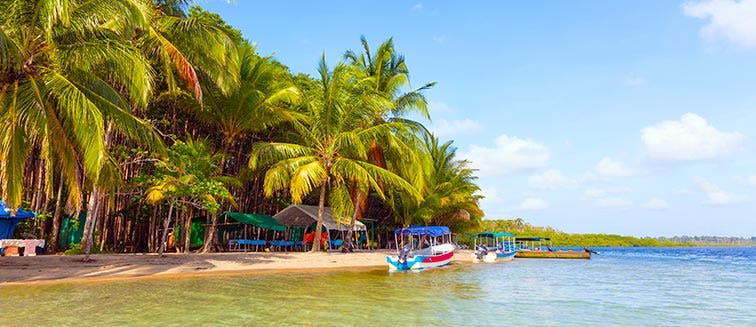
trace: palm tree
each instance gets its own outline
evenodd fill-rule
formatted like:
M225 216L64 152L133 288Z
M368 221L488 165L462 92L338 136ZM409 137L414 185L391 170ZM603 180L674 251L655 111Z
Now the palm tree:
M197 115L201 120L219 128L223 135L223 145L224 153L230 154L232 145L245 133L263 131L283 122L295 119L296 113L288 110L289 106L298 100L298 91L288 80L288 73L284 67L270 58L263 58L257 55L253 46L244 41L238 48L240 63L238 71L232 73L239 76L240 86L228 94L224 94L216 87L208 86L205 99L205 108L197 110Z
M314 88L303 93L306 121L293 123L296 133L294 140L287 143L280 142L261 142L254 145L250 156L249 167L255 169L263 167L267 168L263 186L266 196L272 196L275 191L288 188L294 203L301 203L303 198L316 188L320 189L318 206L319 206L313 252L320 250L320 231L322 227L326 197L329 187L335 189L347 182L355 181L361 190L371 188L379 191L378 180L407 191L414 195L418 195L409 183L392 172L368 162L367 155L369 144L376 141L380 135L384 135L397 126L392 123L363 127L364 118L377 106L383 105L382 98L358 91L347 66L340 64L336 66L332 72L327 69L324 55L319 63L319 79Z
M139 5L139 9L147 19L144 24L133 24L119 20L109 20L109 25L118 26L124 31L120 34L131 44L135 44L150 61L160 73L162 88L156 88L164 98L175 98L184 94L182 86L191 90L197 102L202 105L202 92L197 69L203 74L221 90L227 92L238 85L237 75L230 73L238 64L235 48L235 41L217 21L204 17L201 11L196 11L187 16L184 10L189 1L175 0L158 0L150 3L137 0L120 0L131 1ZM95 180L89 199L83 239L84 244L83 249L88 259L91 246L94 223L98 219L102 201L105 195L102 185L107 185L113 188L121 182L115 165L110 165L111 177L104 181ZM105 140L110 138L109 129L105 134ZM177 81L177 77L185 84L182 85ZM109 150L107 142L104 151Z
M375 142L370 145L368 158L370 162L384 168L389 166L388 161L398 162L403 161L405 165L419 162L414 150L422 144L415 134L426 130L420 123L401 117L409 113L415 112L426 118L430 119L426 100L422 92L432 87L435 83L428 83L417 89L407 92L403 91L410 86L409 71L403 56L397 54L391 38L381 44L375 52L371 52L367 39L363 36L361 42L364 52L359 55L349 50L345 53L344 58L350 63L359 82L366 88L388 100L381 106L377 107L366 121L367 124L378 125L388 122L396 122L401 128L397 129L390 135L385 135L384 138L391 138L390 142L379 143ZM361 218L368 197L352 189L353 199L356 212L353 218ZM422 187L422 180L415 180L415 186Z
M483 197L477 194L481 190L475 183L474 169L469 168L469 161L456 159L456 149L452 147L451 140L441 145L437 138L431 134L426 134L424 138L425 144L425 154L421 162L422 172L425 182L425 186L422 190L423 200L419 203L401 193L395 192L389 201L389 205L394 210L395 216L401 218L403 225L420 224L439 224L452 225L468 221L474 223L484 215L477 202ZM417 174L414 166L410 172L404 171L399 174Z
M131 112L132 108L145 108L152 91L153 75L149 64L140 51L129 43L125 37L133 27L145 27L150 17L143 2L138 0L93 1L18 0L0 1L0 65L0 121L4 127L0 133L0 160L5 163L0 171L4 197L13 208L20 204L24 164L33 153L43 159L48 181L52 181L52 173L57 167L68 187L68 206L79 208L84 180L95 185L101 184L102 172L113 172L104 168L108 163L106 130L112 130L137 140L142 144L160 147L160 139L148 123L135 117ZM103 180L111 180L112 174L106 174Z
M205 12L197 8L192 8L188 16L185 10L189 1L182 0L154 0L151 9L151 20L145 28L138 30L136 42L148 57L153 60L160 73L164 87L163 94L173 97L183 94L184 86L190 90L199 104L203 104L203 96L200 74L208 75L210 81L226 95L239 86L239 75L233 73L239 70L239 58L235 48L239 42L232 31L216 19L208 17ZM179 83L178 77L184 84Z

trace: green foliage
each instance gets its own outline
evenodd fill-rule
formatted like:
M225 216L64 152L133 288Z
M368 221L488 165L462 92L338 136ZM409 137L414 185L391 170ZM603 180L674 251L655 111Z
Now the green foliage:
M186 141L176 141L170 149L167 160L158 161L152 175L145 177L145 183L148 187L146 194L147 202L156 203L165 200L175 206L185 203L190 204L213 213L218 211L223 200L233 203L233 198L226 186L236 184L235 179L220 175L220 163L223 157L221 153L213 153L206 140L194 141L190 139Z
M689 244L676 242L662 241L649 237L640 238L631 236L625 236L613 234L577 234L565 233L550 227L537 227L525 222L522 218L507 220L483 220L478 228L473 232L467 235L468 238L478 232L487 231L504 231L513 233L517 237L547 237L551 239L554 246L575 247L589 246L590 247L646 247L669 246L689 246Z
M85 250L84 252L81 247L81 243L77 243L72 245L64 252L64 255L81 255L85 254ZM107 253L107 251L101 251L100 252L99 247L92 247L91 251L90 249L90 254L96 254Z

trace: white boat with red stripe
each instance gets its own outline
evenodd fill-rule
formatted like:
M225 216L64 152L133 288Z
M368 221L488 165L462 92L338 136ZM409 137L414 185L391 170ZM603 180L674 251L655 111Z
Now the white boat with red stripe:
M387 260L390 271L416 270L445 266L450 263L456 249L456 246L452 243L451 234L447 226L413 226L395 230L395 239L397 246L397 255L387 256Z

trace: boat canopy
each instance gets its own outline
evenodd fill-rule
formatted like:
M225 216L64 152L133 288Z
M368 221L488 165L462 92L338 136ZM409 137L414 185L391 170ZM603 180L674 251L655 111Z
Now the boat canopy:
M277 231L285 231L287 227L280 223L271 216L267 215L259 214L242 213L228 211L223 214L232 218L238 222L253 225L265 229Z
M400 228L395 230L395 234L408 235L415 236L426 235L434 237L450 234L450 229L446 226L411 226L406 228Z
M487 232L482 232L477 234L478 237L492 237L496 238L501 237L514 237L514 234L506 232L493 232L485 231Z
M550 241L550 238L544 237L518 237L517 236L516 241Z

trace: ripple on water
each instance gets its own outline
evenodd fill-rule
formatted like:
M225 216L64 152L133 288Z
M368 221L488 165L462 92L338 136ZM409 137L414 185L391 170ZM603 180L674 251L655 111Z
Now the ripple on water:
M231 276L75 284L0 287L0 325L115 325L166 325L170 326L212 324L237 325L300 325L323 326L385 325L406 326L425 324L440 325L479 325L598 326L619 325L682 326L714 323L719 326L756 326L756 249L752 248L630 248L616 249L606 248L592 260L534 260L521 259L501 264L459 264L418 273L390 273L382 269L364 272Z

